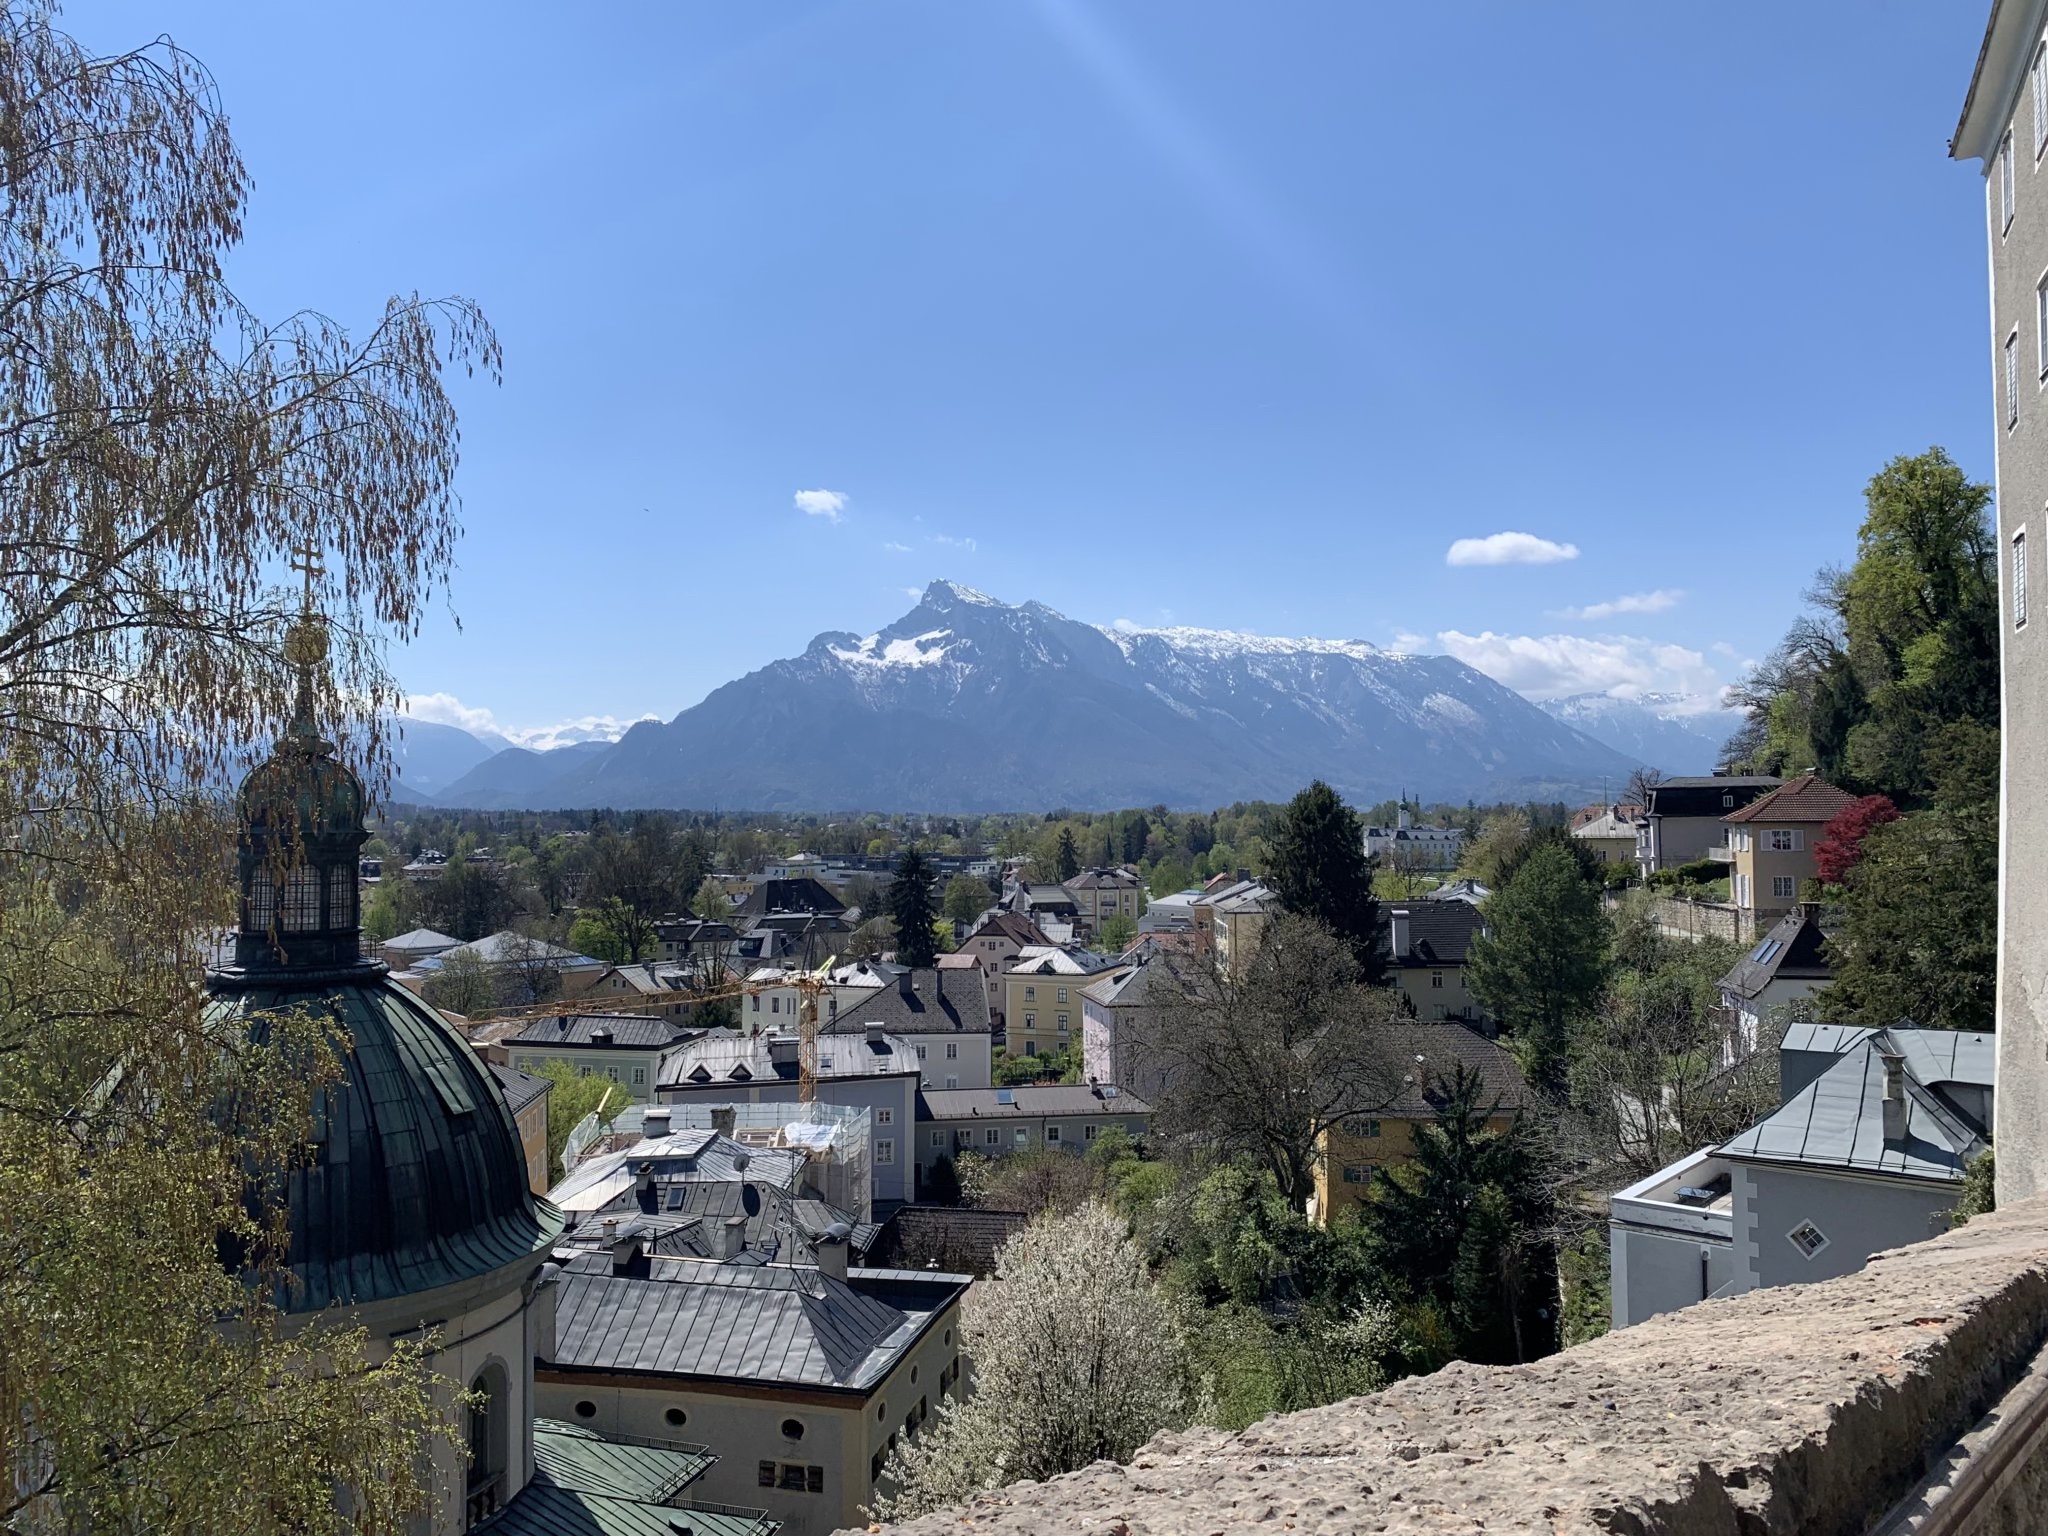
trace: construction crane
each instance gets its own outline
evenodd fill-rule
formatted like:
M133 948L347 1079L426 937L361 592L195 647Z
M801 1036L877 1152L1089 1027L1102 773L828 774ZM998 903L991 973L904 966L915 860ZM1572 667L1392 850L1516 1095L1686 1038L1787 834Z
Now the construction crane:
M745 999L792 988L797 993L798 1085L799 1103L815 1103L817 1074L818 998L829 988L832 969L838 961L835 954L813 971L798 970L773 980L747 980L704 991L624 1000L614 1003L607 999L573 999L525 1008L495 1010L469 1016L475 1024L554 1018L581 1011L629 1016L644 1013L665 1013L681 998L691 1006L703 1003ZM586 1001L600 1006L577 1008Z

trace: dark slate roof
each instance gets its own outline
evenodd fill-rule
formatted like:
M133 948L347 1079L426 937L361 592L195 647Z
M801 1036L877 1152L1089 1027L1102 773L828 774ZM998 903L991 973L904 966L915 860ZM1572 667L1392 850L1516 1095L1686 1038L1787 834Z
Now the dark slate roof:
M839 1016L821 1026L821 1034L836 1035L864 1032L868 1023L880 1023L891 1036L957 1032L984 1033L991 1031L987 989L978 977L935 969L919 969L910 974L914 990L908 993L899 985L884 986L840 1012Z
M1110 1085L1100 1089L1088 1085L1046 1084L1011 1088L963 1089L925 1089L920 1095L918 1119L950 1121L975 1118L1080 1117L1095 1115L1145 1115L1152 1112L1149 1104Z
M526 1029L502 1043L511 1046L531 1047L552 1045L571 1046L581 1049L663 1049L688 1039L702 1031L658 1016L615 1014L565 1014L533 1021ZM609 1042L598 1042L592 1036L609 1033Z
M898 1208L882 1226L869 1258L873 1264L920 1271L935 1261L941 1268L985 1276L994 1273L996 1251L1030 1223L1028 1213L931 1205L909 1205Z
M1945 1080L1988 1087L1995 1050L1989 1035L1953 1036L1950 1031L1878 1030L1844 1050L1841 1059L1765 1119L1717 1149L1717 1155L1730 1158L1891 1175L1937 1182L1959 1182L1965 1166L1985 1145L1966 1119L1918 1075L1920 1066L1937 1073L1966 1073L1982 1082L1955 1076ZM1889 1143L1884 1136L1885 1053L1905 1055L1906 1130L1902 1139ZM1951 1035L1949 1040L1922 1041L1914 1036Z
M1098 867L1087 870L1065 884L1068 890L1109 889L1133 889L1140 886L1139 877L1129 869Z
M1417 1118L1438 1113L1439 1085L1452 1076L1459 1063L1480 1075L1483 1083L1482 1102L1516 1111L1536 1101L1511 1053L1463 1024L1449 1021L1417 1021L1381 1026L1384 1048L1403 1065L1404 1080L1399 1095L1381 1113ZM1423 1080L1413 1081L1413 1057L1424 1057Z
M1828 981L1833 974L1825 955L1825 936L1809 909L1797 907L1780 919L1745 957L1720 980L1720 988L1746 999L1757 999L1775 979Z
M547 1096L554 1085L549 1079L529 1074L518 1069L493 1063L489 1067L492 1076L496 1079L509 1107L515 1115L530 1104Z
M1395 909L1408 913L1409 944L1405 953L1393 956L1393 963L1405 967L1426 968L1466 964L1471 941L1482 931L1485 923L1478 907L1465 902L1421 900L1394 907L1382 906L1383 918L1391 951L1392 913Z
M1783 782L1774 776L1709 776L1665 779L1650 791L1649 815L1668 817L1707 817L1717 820L1755 800ZM1724 798L1732 798L1732 804L1724 804Z
M997 910L984 916L969 933L968 940L989 935L993 933L1009 939L1020 946L1047 943L1048 939L1025 914L1008 910Z
M287 1260L293 1284L281 1301L292 1312L365 1304L430 1290L542 1256L561 1224L560 1213L530 1195L524 1151L503 1092L461 1035L421 1000L369 970L364 981L342 984L308 981L295 988L244 985L218 995L218 1018L243 1018L253 1038L266 1037L268 1012L287 1007L309 1007L334 1019L349 1035L339 1083L321 1093L315 1105L314 1157L278 1177L286 1190L290 1238Z
M573 1260L560 1278L555 1349L550 1363L560 1368L666 1374L863 1391L881 1381L926 1318L908 1314L815 1269L778 1265L744 1267L655 1258L646 1278L613 1275L608 1255Z
M836 915L846 911L846 905L817 879L806 876L790 879L772 879L758 882L735 911L738 916L760 916L798 912Z
M1723 818L1730 823L1795 823L1826 824L1858 802L1856 797L1812 774L1805 774L1785 783Z

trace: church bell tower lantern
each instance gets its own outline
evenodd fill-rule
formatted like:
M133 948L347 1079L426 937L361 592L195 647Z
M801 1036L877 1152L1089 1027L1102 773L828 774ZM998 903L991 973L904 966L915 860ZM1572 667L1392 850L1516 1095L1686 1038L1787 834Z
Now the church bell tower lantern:
M295 706L290 724L269 757L249 774L238 793L240 912L235 965L244 972L346 969L361 964L358 888L359 852L368 835L364 825L365 794L359 777L336 758L334 745L321 737L314 719L314 677L329 655L326 625L313 603L313 581L319 570L317 553L307 551L294 564L305 574L304 604L285 637L284 656L297 675Z

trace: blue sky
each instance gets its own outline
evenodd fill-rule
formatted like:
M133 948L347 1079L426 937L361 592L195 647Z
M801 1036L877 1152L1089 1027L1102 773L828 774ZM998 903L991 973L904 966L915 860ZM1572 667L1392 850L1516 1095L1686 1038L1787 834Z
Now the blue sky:
M533 730L580 717L667 716L824 630L880 628L935 575L1088 619L1360 638L1454 652L1538 696L1583 688L1715 687L1782 634L1815 567L1850 554L1864 480L1889 456L1939 443L1988 480L1991 424L1980 177L1945 157L1987 6L1877 0L1668 5L1202 0L621 0L591 8L358 1L348 7L102 0L67 21L96 47L168 32L212 66L257 185L235 282L265 314L305 306L366 323L389 291L460 292L481 303L506 345L505 384L464 390L463 540L451 609L393 661L427 713ZM1452 563L1452 544L1511 532L1577 551L1545 563Z

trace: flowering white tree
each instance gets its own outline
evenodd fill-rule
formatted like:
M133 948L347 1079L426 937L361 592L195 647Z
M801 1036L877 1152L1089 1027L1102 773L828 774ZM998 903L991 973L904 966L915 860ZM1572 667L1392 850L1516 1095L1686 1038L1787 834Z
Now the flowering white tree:
M901 1520L1020 1479L1044 1479L1106 1459L1126 1461L1158 1431L1186 1424L1189 1404L1183 1347L1167 1308L1151 1282L1143 1253L1112 1208L1096 1201L1069 1215L1045 1215L1004 1245L996 1257L995 1297L969 1303L962 1339L973 1368L973 1394L964 1402L946 1402L919 1435L896 1446L884 1480L895 1491L877 1497L871 1513L880 1520Z

